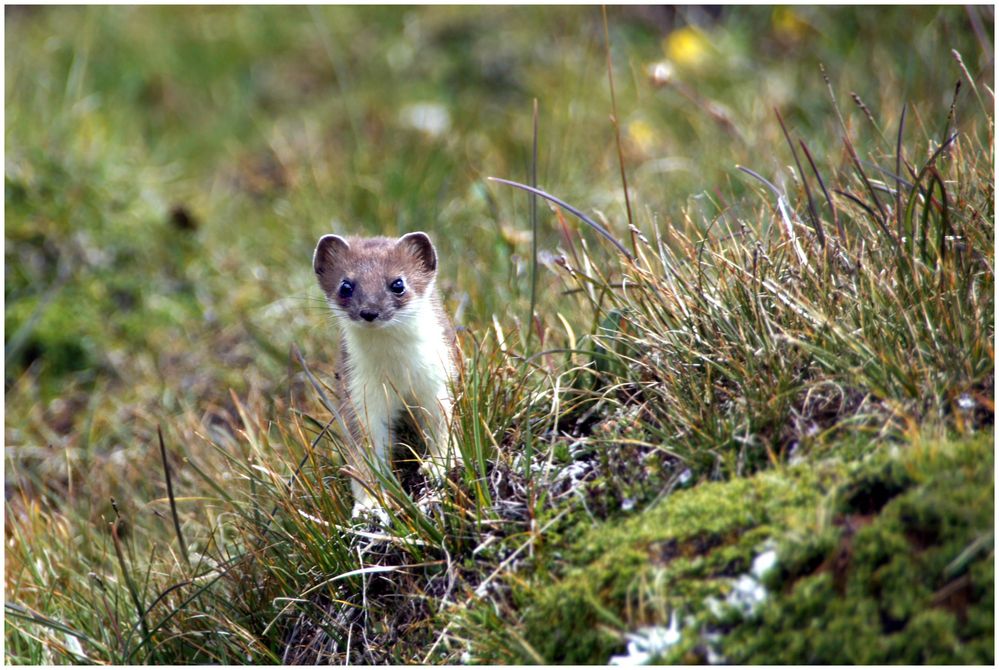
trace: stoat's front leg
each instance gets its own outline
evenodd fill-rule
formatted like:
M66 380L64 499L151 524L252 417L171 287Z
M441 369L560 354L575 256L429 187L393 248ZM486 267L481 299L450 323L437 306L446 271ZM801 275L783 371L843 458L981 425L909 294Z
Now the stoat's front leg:
M444 481L448 470L460 462L460 456L453 451L451 431L452 423L452 401L445 388L433 401L426 403L428 407L422 408L420 413L422 418L421 425L427 445L427 456L422 465L424 472L429 476L439 482Z
M352 515L358 517L369 511L374 513L384 520L388 519L381 505L369 490L381 490L381 485L375 474L375 469L382 473L389 473L389 457L391 450L391 429L393 408L386 394L377 392L371 393L366 389L358 389L354 396L362 398L361 406L357 408L357 416L363 432L359 452L354 454L351 465L363 476L364 483L352 478L352 491L355 500Z

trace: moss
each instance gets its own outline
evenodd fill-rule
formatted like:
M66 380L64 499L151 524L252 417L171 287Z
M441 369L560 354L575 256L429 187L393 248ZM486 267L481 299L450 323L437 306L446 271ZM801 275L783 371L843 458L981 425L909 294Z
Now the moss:
M880 458L860 469L837 494L834 507L842 512L835 522L837 543L829 544L829 534L805 551L792 540L781 547L781 557L806 555L810 558L791 562L801 573L785 569L771 586L780 590L762 612L739 623L721 641L724 657L733 663L992 663L994 659L993 570L991 541L994 518L993 454L990 435L962 442L912 446L890 461ZM887 496L865 494L859 506L857 491L892 493Z
M78 289L65 292L65 300L54 300L49 306L37 298L25 299L11 304L5 312L5 327L10 336L24 337L23 341L19 341L12 354L8 375L16 374L38 359L44 360L50 374L57 376L74 371L86 370L94 365L93 338L81 337L78 319L74 317L73 307L85 303L85 297ZM22 332L21 328L30 328L29 332Z
M764 473L748 479L709 483L675 494L659 505L623 523L598 525L577 539L569 551L552 567L565 566L563 578L553 583L547 570L540 572L531 583L515 588L515 601L522 614L526 641L545 661L559 663L604 663L623 648L623 633L644 625L664 624L672 608L687 612L702 607L706 598L723 596L730 578L747 570L761 547L800 512L813 507L824 490L842 477L840 467L827 464Z
M969 440L908 445L883 449L864 461L810 463L725 482L708 483L677 492L657 506L627 520L595 526L582 533L570 526L571 543L549 542L560 550L539 558L534 576L513 584L507 621L514 617L526 650L521 662L539 658L551 663L603 663L626 648L624 634L649 625L666 626L674 609L687 621L681 640L658 661L696 663L708 661L710 649L732 663L991 663L994 636L992 547L993 493L991 434ZM770 598L751 616L729 608L713 613L707 598L724 599L735 577L748 572L762 548L777 543L778 565L764 579ZM480 646L472 656L484 660L501 660Z
M883 465L864 471L847 485L840 494L841 506L844 513L870 514L877 513L892 499L903 492L913 484L912 476L898 461L889 461Z
M674 541L685 545L686 550L701 554L728 543L717 539L759 526L794 509L800 509L815 501L816 497L838 477L838 466L831 463L803 466L763 473L752 478L706 483L689 490L677 492L661 504L626 522L595 527L577 545L576 552L581 560L592 559L622 545L646 545ZM697 552L697 545L703 546L703 551Z

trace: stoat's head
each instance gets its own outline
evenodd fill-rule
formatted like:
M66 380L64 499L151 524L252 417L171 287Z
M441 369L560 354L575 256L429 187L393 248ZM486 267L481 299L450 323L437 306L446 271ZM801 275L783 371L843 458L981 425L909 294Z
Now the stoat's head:
M319 284L335 314L345 319L348 325L370 328L387 326L406 319L423 306L424 299L432 291L437 269L437 254L430 239L424 232L413 232L396 239L382 237L368 238L345 238L332 234L323 236L319 241L314 252L313 265Z

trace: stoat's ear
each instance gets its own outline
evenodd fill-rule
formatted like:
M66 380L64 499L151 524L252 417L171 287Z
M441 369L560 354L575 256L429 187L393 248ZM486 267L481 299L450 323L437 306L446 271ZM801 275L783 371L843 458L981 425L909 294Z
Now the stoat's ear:
M337 256L345 252L350 248L348 242L343 238L337 235L329 234L320 238L314 252L313 261L314 272L319 276L324 275L334 264Z
M397 244L403 246L408 252L413 254L419 261L425 270L432 273L436 272L437 266L437 256L436 251L428 235L422 232L413 232L405 235L400 238Z

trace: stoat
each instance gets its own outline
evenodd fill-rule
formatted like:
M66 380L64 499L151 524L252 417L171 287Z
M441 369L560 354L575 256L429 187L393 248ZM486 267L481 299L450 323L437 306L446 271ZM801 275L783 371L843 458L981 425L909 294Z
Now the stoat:
M367 509L384 515L373 493L378 486L371 467L388 469L395 422L413 416L427 443L428 460L423 465L440 478L443 466L454 459L449 451L452 408L451 388L459 361L455 335L435 285L438 265L437 253L429 237L424 232L413 232L396 239L381 237L366 238L325 235L318 241L313 258L314 270L341 332L341 346L337 373L340 410L351 436L345 457L352 469L353 515L357 516Z

